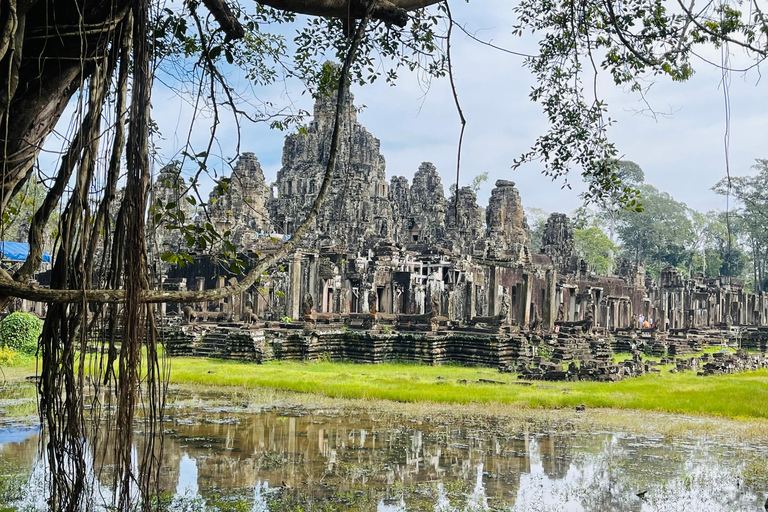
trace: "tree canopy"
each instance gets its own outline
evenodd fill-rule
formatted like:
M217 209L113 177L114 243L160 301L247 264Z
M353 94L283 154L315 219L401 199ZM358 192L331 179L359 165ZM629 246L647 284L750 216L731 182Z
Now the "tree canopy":
M619 213L617 223L617 232L622 242L622 250L628 258L642 260L664 266L669 265L674 266L687 265L695 239L691 221L688 216L688 209L686 205L675 200L670 194L660 191L653 186L645 184L638 187L642 198L643 209L641 212L623 211Z
M597 273L606 275L613 266L613 256L616 252L616 247L600 228L593 226L583 229L576 229L574 232L574 245L577 252Z
M728 234L721 237L721 244L725 250L723 266L725 275L735 275L743 264L739 257L740 250L734 241L741 239L748 248L752 258L754 283L756 291L764 291L768 285L768 276L765 271L768 260L768 231L765 226L768 219L768 159L757 159L752 168L756 174L744 176L734 176L721 180L713 188L716 193L733 197L737 203L733 211L729 212L729 218L724 220L729 223L732 239L728 239Z

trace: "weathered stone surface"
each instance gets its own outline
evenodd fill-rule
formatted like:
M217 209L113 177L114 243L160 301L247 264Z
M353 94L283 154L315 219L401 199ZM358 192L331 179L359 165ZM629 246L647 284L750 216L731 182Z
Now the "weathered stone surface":
M334 245L356 249L369 242L389 237L393 230L392 212L389 201L384 158L380 152L380 142L358 123L352 95L348 94L343 108L339 154L330 193L319 213L315 226L304 239L304 246L321 246ZM320 190L328 161L336 103L335 96L322 96L316 101L313 121L306 127L306 131L286 137L283 155L283 165L275 183L278 195L270 201L269 208L273 221L289 235L303 222Z
M258 242L259 235L273 232L266 204L270 192L266 185L264 175L257 158L253 153L245 152L240 156L232 172L227 192L220 195L213 191L209 197L208 214L211 221L219 233L231 232L231 240L239 250L253 248Z
M379 142L358 123L351 95L344 100L339 161L327 201L299 251L270 270L255 288L202 308L201 314L218 311L227 318L254 317L266 321L306 318L314 324L348 318L364 321L373 331L384 326L404 331L502 333L512 328L579 333L616 334L589 347L552 346L552 356L561 361L575 360L591 349L591 358L606 358L610 347L622 352L641 351L661 355L682 355L698 348L695 330L768 323L768 298L744 291L744 283L734 278L684 278L673 268L663 270L660 284L646 281L642 264L619 260L616 276L595 276L583 261L574 265L573 230L564 214L553 215L547 223L542 254L531 254L530 235L519 194L512 181L497 180L485 213L486 229L482 229L482 211L469 187L458 189L455 202L446 200L440 177L432 163L422 163L410 184L405 177L395 177L387 184ZM335 106L333 97L322 97L315 103L315 119L303 130L286 138L282 167L270 195L256 157L246 152L235 167L227 195L211 197L208 214L220 232L231 231L247 265L252 265L248 251L259 245L259 233L293 232L304 219L319 192L328 157ZM196 255L194 264L181 269L162 264L158 269L168 283L180 277L196 289L222 285L232 276L208 255ZM178 173L167 169L155 185L154 195L189 211ZM187 242L171 231L156 246L185 250ZM765 348L767 335L761 331L745 336L744 343ZM656 319L657 329L637 330L640 314ZM303 307L303 297L311 297L315 309ZM207 222L208 215L197 215L195 222ZM557 372L575 373L561 368Z
M456 253L473 254L477 245L479 254L482 255L484 233L483 226L482 210L478 205L475 193L468 187L462 187L457 191L456 196L449 201L447 207L447 217L448 237L452 245L450 248Z
M399 243L405 244L412 243L412 239L411 234L408 229L410 210L410 189L407 177L395 176L391 178L389 190L389 199L391 208L393 223L392 238Z
M487 256L494 258L507 258L522 264L530 263L530 234L518 190L514 186L514 182L498 179L492 192L486 214L487 233L488 245Z
M552 213L547 221L542 238L542 253L546 254L551 260L553 264L558 271L564 274L573 273L576 269L576 262L574 259L574 231L570 220L565 214L559 213Z
M446 242L446 201L440 177L434 165L429 162L423 162L415 174L410 190L410 205L408 221L408 231L411 237L411 242L433 246L444 246Z
M155 182L152 187L150 203L153 207L148 230L150 240L148 249L151 255L167 252L176 252L189 250L185 239L178 230L168 230L164 226L191 221L191 204L185 199L187 186L182 176L178 163L174 162L161 169ZM111 216L115 222L118 214L116 210ZM155 223L155 214L164 215ZM176 221L166 214L170 213L177 216ZM121 201L115 201L113 205L118 206ZM120 190L119 197L124 193Z
M626 258L617 257L615 260L615 275L625 278L628 282L633 284L639 288L643 287L645 282L645 268L643 263Z

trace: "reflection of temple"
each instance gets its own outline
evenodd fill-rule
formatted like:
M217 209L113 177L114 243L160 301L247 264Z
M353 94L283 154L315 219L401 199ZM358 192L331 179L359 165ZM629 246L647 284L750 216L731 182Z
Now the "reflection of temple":
M192 510L183 504L197 499L197 510L214 495L238 495L253 503L252 511L267 511L267 499L275 487L307 495L314 503L338 505L337 497L367 496L383 510L425 510L457 511L494 509L527 510L586 510L634 512L646 509L636 494L642 488L674 510L688 510L689 502L707 505L696 510L757 510L765 496L738 487L746 453L762 462L754 444L703 442L693 451L689 442L624 434L558 434L535 431L510 432L487 417L480 427L473 417L468 423L449 421L447 425L389 417L381 412L331 415L288 409L255 414L185 413L168 424L160 485L173 495L174 510ZM0 474L6 475L21 468L30 472L25 502L35 510L46 510L43 467L31 468L37 459L38 435L34 433L23 441L0 443ZM108 472L88 472L89 478L97 486L100 499L109 499L112 480ZM353 508L356 502L350 501L340 508Z
M627 328L639 314L655 319L660 330L721 325L763 325L768 323L768 302L763 294L746 293L741 282L733 278L683 279L674 267L663 270L659 285L646 280L643 265L624 260L618 261L615 276L598 276L574 253L573 230L566 215L554 214L548 220L540 254L532 254L530 236L519 193L511 181L497 180L484 215L469 187L458 189L456 198L446 199L440 177L432 163L422 163L409 186L407 178L394 176L388 184L378 140L358 123L351 95L344 108L340 155L329 196L300 248L247 293L204 306L209 310L216 309L223 318L238 320L254 313L261 320L347 320L355 315L428 315L456 325L487 324L552 327L556 324L593 319L595 327ZM335 100L323 97L316 103L314 120L302 132L286 137L282 167L273 186L267 187L258 161L252 153L244 153L234 168L228 194L212 194L206 214L195 217L198 223L211 221L220 231L227 231L246 261L251 263L291 235L306 216L320 188L327 158ZM219 287L232 277L198 246L194 264L179 268L165 267L162 278L167 289L197 289ZM154 197L189 207L179 192L178 168L166 167L153 187ZM184 249L178 235L159 226L152 245L162 251ZM416 318L402 318L409 325L419 324Z
M561 479L565 477L571 465L572 454L570 449L568 436L556 436L551 434L538 438L539 444L539 453L544 473L551 479Z

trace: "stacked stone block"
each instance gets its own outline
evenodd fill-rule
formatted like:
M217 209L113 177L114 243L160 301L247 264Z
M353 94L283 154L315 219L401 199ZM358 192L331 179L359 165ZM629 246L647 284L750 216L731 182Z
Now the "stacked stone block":
M200 341L194 348L194 355L200 357L240 360L261 363L273 359L274 355L270 347L266 345L263 331L252 331L244 329L229 327L219 327L203 335Z
M187 326L175 325L163 326L158 328L158 340L162 343L167 354L172 357L180 357L185 356L190 357L195 355L195 345L199 339L199 335L193 331Z

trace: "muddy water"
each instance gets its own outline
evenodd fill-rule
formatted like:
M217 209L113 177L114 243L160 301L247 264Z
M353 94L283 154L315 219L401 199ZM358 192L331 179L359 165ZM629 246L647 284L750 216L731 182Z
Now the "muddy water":
M625 511L682 510L708 511L761 510L768 494L761 470L768 459L768 444L697 438L668 439L613 432L549 432L531 423L510 431L502 422L469 420L443 424L440 420L416 419L377 412L281 406L275 405L242 413L240 406L211 406L204 399L196 406L185 399L184 404L169 409L162 484L172 497L170 507L182 510L202 510L220 508L222 501L239 500L242 509L255 511L322 508L394 511L414 510L447 511L482 510L551 511ZM33 471L38 443L37 429L7 421L0 424L0 479L14 474L38 494L42 465ZM32 507L37 502L28 496L19 502Z

